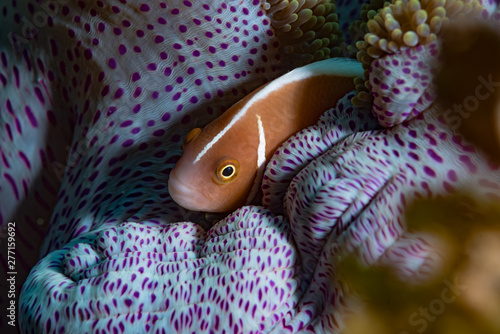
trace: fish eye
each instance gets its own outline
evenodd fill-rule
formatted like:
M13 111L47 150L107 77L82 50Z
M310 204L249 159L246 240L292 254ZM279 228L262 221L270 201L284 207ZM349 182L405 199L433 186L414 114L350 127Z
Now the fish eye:
M189 132L184 140L183 145L183 147L197 137L201 131L201 128L194 128Z
M223 183L227 183L233 181L236 177L238 173L239 169L239 164L236 160L232 159L228 159L220 163L218 167L216 172L217 180Z

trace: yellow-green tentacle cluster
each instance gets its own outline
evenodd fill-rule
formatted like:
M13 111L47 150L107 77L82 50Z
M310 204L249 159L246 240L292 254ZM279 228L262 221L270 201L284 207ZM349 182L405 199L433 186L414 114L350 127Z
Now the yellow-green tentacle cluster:
M339 28L338 17L335 13L336 6L333 0L268 0L263 5L267 15L271 18L271 23L281 44L281 51L286 55L294 55L289 59L294 63L304 64L333 57L340 54L340 46L343 41L341 35Z
M352 22L349 26L349 33L350 37L354 44L359 41L364 40L364 36L369 32L367 25L367 22L372 19L377 15L379 9L383 8L385 6L391 4L386 0L372 0L368 3L363 4L360 13L360 19ZM348 48L349 54L355 54L359 51L354 45L350 45L346 48Z

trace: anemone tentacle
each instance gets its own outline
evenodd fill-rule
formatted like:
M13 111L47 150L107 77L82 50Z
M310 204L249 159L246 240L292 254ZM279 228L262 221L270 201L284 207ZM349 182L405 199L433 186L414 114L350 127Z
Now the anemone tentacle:
M364 36L364 40L356 42L356 46L358 50L357 59L362 62L365 69L365 87L359 86L359 95L352 101L358 106L371 104L371 95L366 93L371 91L371 86L368 81L369 69L373 61L386 55L395 54L418 45L423 46L435 42L450 20L482 18L489 16L488 10L484 8L479 0L455 1L457 0L422 1L412 0L408 1L396 0L391 3L385 3L384 7L378 10L376 15L371 11L367 12L366 25L368 32Z
M293 54L295 58L290 60L294 63L298 60L306 63L325 59L340 55L340 49L342 42L341 33L339 29L338 17L335 13L336 6L334 1L328 0L315 0L299 1L295 0L291 1L287 0L270 0L265 3L264 7L267 13L271 18L272 25L275 29L277 36L280 40L281 45L280 49L283 54Z

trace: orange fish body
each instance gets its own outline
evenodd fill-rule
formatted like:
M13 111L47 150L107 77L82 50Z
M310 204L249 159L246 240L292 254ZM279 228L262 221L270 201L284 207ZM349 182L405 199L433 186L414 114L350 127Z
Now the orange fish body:
M186 209L209 212L228 212L250 202L259 189L264 167L278 147L291 136L301 130L316 123L323 112L335 106L338 100L355 87L352 78L363 75L363 70L359 62L344 58L336 58L310 64L292 71L254 91L234 105L222 115L201 129L195 128L186 136L183 154L170 175L169 182L169 193L175 201Z

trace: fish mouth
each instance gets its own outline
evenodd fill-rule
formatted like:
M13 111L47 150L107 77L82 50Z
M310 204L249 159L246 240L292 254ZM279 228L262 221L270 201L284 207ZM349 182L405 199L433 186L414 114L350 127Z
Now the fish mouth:
M169 177L168 184L168 188L170 195L175 202L179 205L186 209L194 211L205 211L209 204L209 199L204 196L197 190L190 187L184 183L176 176L175 171L172 171Z

